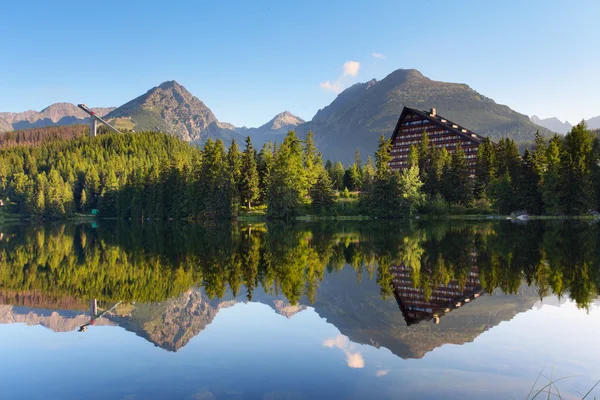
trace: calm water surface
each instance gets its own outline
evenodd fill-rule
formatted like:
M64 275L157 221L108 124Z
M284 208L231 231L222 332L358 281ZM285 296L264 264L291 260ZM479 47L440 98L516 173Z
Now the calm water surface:
M0 375L1 399L513 399L526 399L532 387L541 388L553 378L569 377L555 384L562 398L581 398L600 378L600 227L584 222L454 222L405 225L360 222L271 225L126 224L102 222L95 224L12 225L0 227L0 353L4 366ZM600 387L588 397L600 396Z

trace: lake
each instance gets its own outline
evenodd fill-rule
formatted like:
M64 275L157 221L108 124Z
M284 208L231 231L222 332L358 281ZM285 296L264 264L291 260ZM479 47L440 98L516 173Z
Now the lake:
M552 389L552 398L582 399L600 378L600 226L583 221L461 221L418 222L410 225L369 221L323 222L288 224L198 224L146 222L137 224L109 221L75 224L5 225L0 228L0 352L4 366L0 375L1 399L439 399L531 399L536 391ZM600 396L600 384L588 397Z

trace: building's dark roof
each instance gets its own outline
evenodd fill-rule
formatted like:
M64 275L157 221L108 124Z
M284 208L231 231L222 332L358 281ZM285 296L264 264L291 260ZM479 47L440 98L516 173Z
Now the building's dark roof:
M445 118L436 113L435 115L428 111L423 111L407 107L404 107L392 135L392 143L401 129L401 123L407 113L412 113L417 114L433 122L439 126L463 137L466 139L475 141L481 143L486 139L472 131L465 128L456 123ZM446 122L442 122L443 119Z

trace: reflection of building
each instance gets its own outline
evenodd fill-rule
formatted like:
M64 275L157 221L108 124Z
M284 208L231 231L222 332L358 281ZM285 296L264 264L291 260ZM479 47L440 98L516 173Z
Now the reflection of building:
M440 317L480 296L483 292L479 279L478 266L472 266L465 285L461 286L457 280L450 280L448 284L430 285L428 299L423 288L414 288L411 278L411 268L401 264L390 267L393 277L392 281L395 297L408 326L422 321L429 320L439 323Z
M435 107L429 111L425 111L404 107L393 133L390 168L395 171L401 171L408 166L408 156L411 146L419 146L424 132L427 132L430 146L440 148L445 147L449 153L453 153L459 143L464 151L471 167L473 175L475 171L476 157L479 145L483 142L484 138L469 130L437 114Z

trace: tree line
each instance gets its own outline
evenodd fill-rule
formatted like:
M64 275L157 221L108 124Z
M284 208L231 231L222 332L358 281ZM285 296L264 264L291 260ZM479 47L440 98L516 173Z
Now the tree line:
M0 196L15 212L38 218L56 218L98 210L102 216L130 219L236 219L241 210L266 209L267 216L274 219L289 219L301 213L360 214L383 218L409 217L418 212L424 214L471 210L506 214L522 210L533 214L578 215L600 207L600 147L597 133L589 131L582 122L564 137L556 135L547 142L538 132L534 147L521 155L515 142L507 137L494 144L488 138L479 147L474 171L459 144L453 152L430 145L426 131L419 145L412 145L408 158L408 167L401 172L391 170L391 141L382 136L373 160L369 155L364 165L357 150L354 163L346 168L339 162L323 161L311 133L303 140L291 131L280 144L265 143L260 150L254 148L249 136L242 147L234 139L227 148L221 140L208 139L202 149L160 133L104 134L94 138L83 137L67 140L61 137L29 145L7 147L0 150ZM339 209L339 197L358 197L353 209Z
M535 287L540 298L551 294L572 297L580 307L589 307L600 292L600 272L597 261L600 256L599 227L575 222L530 223L525 226L504 221L472 224L467 222L439 223L410 227L393 223L336 223L290 224L272 223L252 226L154 223L132 224L117 221L103 223L95 230L90 225L14 226L5 230L0 246L0 297L11 298L10 292L40 292L54 299L64 297L79 299L97 298L104 301L120 301L155 302L174 297L194 286L202 286L210 298L224 298L228 292L251 300L257 290L274 295L282 294L292 303L315 301L320 286L327 274L334 274L346 268L354 270L358 285L364 279L377 280L382 298L393 297L393 266L402 264L408 267L413 286L422 289L427 301L434 287L456 281L461 287L465 285L473 268L477 268L482 288L490 294L498 288L507 293L516 294L524 282Z
M438 148L429 144L427 133L423 132L420 144L412 146L408 155L408 166L400 174L389 169L391 142L382 136L376 156L376 166L374 180L368 172L361 188L364 193L362 197L364 208L374 215L384 217L395 217L412 214L416 210L426 213L442 213L455 206L473 210L494 211L504 214L522 211L538 215L581 215L600 208L600 141L597 134L587 129L584 122L576 126L564 137L556 135L547 141L538 131L533 149L526 149L521 156L516 143L507 137L494 144L488 137L478 148L475 170L471 169L467 156L459 144L451 155L444 147Z

